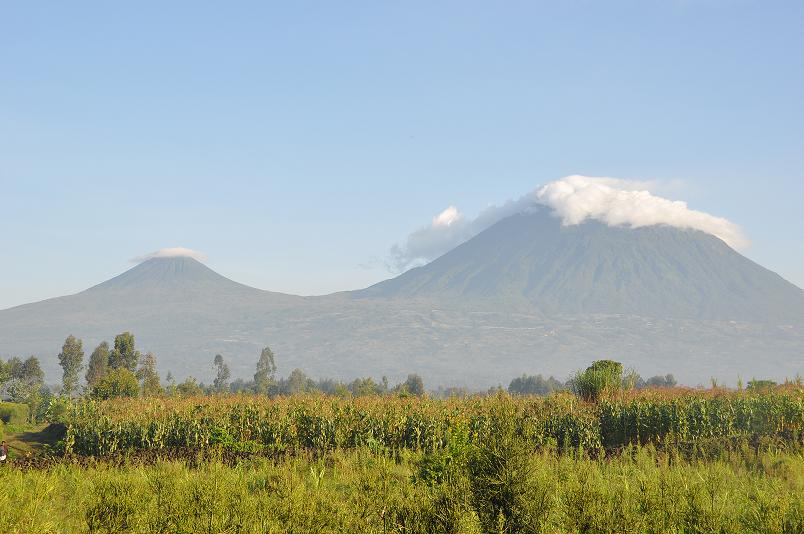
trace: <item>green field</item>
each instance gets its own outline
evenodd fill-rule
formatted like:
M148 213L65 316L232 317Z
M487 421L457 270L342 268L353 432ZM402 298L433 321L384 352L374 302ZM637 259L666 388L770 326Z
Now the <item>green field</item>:
M804 390L795 386L759 393L675 390L620 393L589 403L563 392L546 398L497 396L442 400L426 398L297 396L273 399L257 396L120 399L100 402L82 401L53 414L54 424L27 435L51 440L30 457L16 456L0 470L5 506L0 507L0 529L9 532L370 532L382 533L645 532L804 532Z

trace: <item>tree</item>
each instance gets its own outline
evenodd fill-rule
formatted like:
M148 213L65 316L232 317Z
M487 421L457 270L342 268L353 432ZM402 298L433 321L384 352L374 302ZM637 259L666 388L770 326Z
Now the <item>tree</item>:
M200 396L204 394L203 390L194 377L188 377L185 381L181 383L177 386L177 393L183 397Z
M636 375L631 373L628 377L624 377L622 363L610 360L597 360L584 371L579 372L569 381L573 392L585 400L590 401L597 401L603 393L619 390L625 387L633 387Z
M136 376L133 372L126 368L116 368L111 370L95 384L90 394L92 398L100 400L121 397L137 397L140 391L140 387Z
M378 395L382 393L381 388L371 377L362 379L360 378L356 379L347 386L353 396L365 396Z
M229 381L231 374L228 366L224 362L222 355L216 354L213 364L216 369L216 376L213 383L213 389L215 393L223 393L227 391L229 386Z
M278 389L281 394L286 395L292 395L302 393L308 393L316 390L316 383L311 379L300 369L294 369L288 378L280 382Z
M173 397L177 395L177 386L174 378L171 372L169 370L166 376L166 391L169 396Z
M4 363L0 358L0 398L2 398L6 383L10 380L11 376L10 371L10 363Z
M61 353L58 355L59 363L63 370L62 386L63 392L66 396L70 397L77 391L78 387L79 374L82 368L84 353L82 346L82 341L71 335L66 338Z
M253 393L255 390L254 381L247 381L242 378L237 378L230 383L229 390L232 393Z
M142 396L146 397L157 396L162 395L163 391L158 373L156 369L156 359L153 353L148 352L142 360L139 369L137 372L137 377L141 383Z
M508 392L512 394L525 395L548 395L553 392L563 388L562 383L551 376L546 379L540 374L538 375L530 376L523 374L522 376L512 380L508 388Z
M400 394L405 395L423 396L425 394L425 390L422 378L417 374L410 374L406 380L406 381L398 385L396 389Z
M10 396L10 392L13 388L16 381L20 375L23 361L18 357L10 357L6 363L0 366L0 385L2 385L2 389L0 392L4 396Z
M28 405L29 409L29 421L34 423L34 417L38 410L38 407L41 401L41 394L44 383L44 374L38 360L34 355L24 361L15 357L10 359L7 364L10 378L7 390L10 398L12 402L23 403Z
M129 332L125 332L115 336L114 347L110 354L109 361L109 366L114 369L123 368L127 369L133 373L136 369L141 357L139 351L136 350L134 336Z
M255 391L260 394L268 394L270 390L275 384L275 377L276 367L274 358L274 354L269 347L265 347L262 351L256 367L256 372L254 376Z
M90 391L108 372L109 366L110 354L109 345L105 340L95 348L90 357L85 378L87 383L87 387Z
M673 387L677 384L676 380L672 374L668 374L663 376L658 375L648 378L645 382L645 387L657 387L661 388L668 387Z

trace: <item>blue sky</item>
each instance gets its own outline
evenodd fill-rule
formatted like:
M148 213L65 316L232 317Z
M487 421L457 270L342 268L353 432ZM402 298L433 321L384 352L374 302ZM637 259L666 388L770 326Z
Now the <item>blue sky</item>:
M265 289L310 294L360 287L390 276L382 266L391 248L451 204L470 216L569 174L680 182L668 196L739 224L753 244L743 253L801 286L804 282L804 31L804 3L796 1L463 2L450 2L0 2L0 308L81 290L131 267L129 259L163 247L183 246L206 252L209 265L229 277Z

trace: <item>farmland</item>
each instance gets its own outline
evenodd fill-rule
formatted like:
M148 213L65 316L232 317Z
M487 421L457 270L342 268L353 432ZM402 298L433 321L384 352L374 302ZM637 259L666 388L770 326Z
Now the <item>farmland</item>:
M155 397L67 403L51 413L64 432L49 457L20 458L0 473L4 493L15 506L0 508L0 528L6 531L135 532L673 532L801 532L804 528L804 389L791 385L761 392L673 389L613 392L589 403L565 391L545 397L512 397L506 394L447 399L389 396L345 397L306 395L272 398L248 394L182 398Z
M592 455L636 444L652 444L662 447L691 447L737 440L799 443L804 435L804 396L792 389L787 392L759 394L678 391L631 394L624 392L591 404L567 393L545 397L512 398L505 395L443 400L424 398L371 397L343 399L317 395L272 399L256 396L203 397L186 399L119 399L108 402L83 402L71 406L65 416L67 431L64 447L67 454L103 456L121 451L219 446L226 449L276 453L306 451L321 453L338 449L351 449L366 445L389 451L409 450L435 452L458 440L476 442L493 437L504 424L513 425L515 434L532 447L551 446L561 451L582 450Z

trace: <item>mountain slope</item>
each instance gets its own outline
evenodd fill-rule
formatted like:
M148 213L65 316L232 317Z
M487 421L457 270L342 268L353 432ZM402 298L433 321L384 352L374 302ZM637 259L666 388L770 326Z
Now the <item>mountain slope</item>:
M804 319L804 291L737 253L716 237L701 232L658 226L635 229L609 227L595 221L573 226L564 226L546 210L512 216L499 222L472 239L429 264L353 294L357 297L412 298L503 299L513 303L528 303L547 315L584 314L594 313L640 315L649 317L776 322L789 322Z

